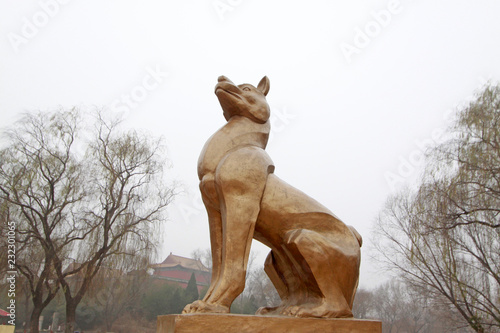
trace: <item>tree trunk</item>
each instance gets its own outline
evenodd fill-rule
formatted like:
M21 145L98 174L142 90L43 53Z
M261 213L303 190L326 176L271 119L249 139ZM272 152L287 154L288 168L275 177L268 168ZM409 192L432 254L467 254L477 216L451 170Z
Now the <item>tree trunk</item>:
M29 324L31 319L28 318L32 318L30 316L30 306L31 308L30 296L29 291L26 290L25 292L24 307L24 312L25 312L24 316L25 320L23 324L23 328L26 328L27 325L28 331L29 329Z
M66 316L65 333L74 333L74 332L76 328L76 309L78 304L75 302L66 300Z
M106 319L106 330L107 332L111 332L112 324L113 326L113 321Z
M39 306L37 306L35 305L33 310L31 314L28 326L28 329L30 333L39 333L39 320L43 309Z

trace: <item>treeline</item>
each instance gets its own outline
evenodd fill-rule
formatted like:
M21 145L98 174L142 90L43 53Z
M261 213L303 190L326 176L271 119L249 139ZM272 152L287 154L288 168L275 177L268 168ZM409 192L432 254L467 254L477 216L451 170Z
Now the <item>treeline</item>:
M457 310L449 306L441 299L436 299L431 292L413 288L401 281L394 279L379 286L372 290L364 289L359 289L355 297L353 312L355 318L364 319L373 319L382 321L383 333L446 333L450 332L460 333L473 332L464 318L460 316Z
M458 111L454 122L443 136L444 140L428 150L425 170L419 182L391 196L378 217L374 229L374 241L380 262L399 277L412 292L414 301L424 297L429 305L439 314L444 308L447 314L451 311L458 322L465 323L474 332L500 332L500 87L489 85L477 94L475 100Z
M185 305L199 298L195 281L190 281L189 286L185 289L145 273L137 273L125 274L114 272L110 274L104 274L96 279L89 291L76 310L76 326L78 330L90 331L155 332L156 316L164 314L180 313ZM54 331L59 326L64 326L65 320L65 301L63 293L59 292L49 305L42 311L43 321L42 328L47 330L50 326ZM30 301L30 295L25 285L26 281L20 280L17 298L18 302L16 325L18 329L24 328L22 322L28 323L34 307ZM56 313L56 323L52 322Z
M155 333L157 315L179 314L187 304L203 297L209 287L199 290L193 273L186 288L157 276L151 275L143 271L132 271L127 274L123 272L104 268L94 280L88 292L76 310L76 326L79 330L90 331L102 331ZM249 271L247 281L247 288L235 301L231 309L231 313L252 314L261 306L266 306L271 299L278 303L279 298L261 268ZM27 327L33 307L29 290L26 279L20 278L18 282L17 305L17 328L22 330L24 321ZM43 318L43 329L60 325L65 323L65 301L63 292L59 292L41 314ZM53 323L53 319L56 312L57 323ZM5 302L0 301L0 307L5 306ZM7 287L3 284L2 289Z
M25 320L29 333L38 333L39 318L47 306L54 306L56 297L64 300L65 333L73 333L76 329L76 314L81 310L84 299L88 299L97 277L108 274L105 270L121 272L146 269L158 246L161 225L165 220L164 212L174 196L174 188L166 183L164 170L167 165L162 140L121 126L121 119L115 115L96 110L89 115L77 109L25 113L20 120L0 133L5 140L0 153L0 253L7 254L10 249L5 235L12 231L15 235L15 253L0 256L0 271L3 277L6 270L17 272L16 284L28 295L30 313L16 318L16 325ZM16 294L16 301L22 293L20 289Z

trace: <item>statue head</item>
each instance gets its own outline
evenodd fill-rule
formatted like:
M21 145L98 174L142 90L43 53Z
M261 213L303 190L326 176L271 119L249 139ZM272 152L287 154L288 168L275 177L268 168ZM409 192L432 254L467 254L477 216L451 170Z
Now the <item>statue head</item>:
M257 123L264 123L270 118L270 109L266 100L266 96L270 87L269 79L265 76L262 78L257 87L250 84L244 84L236 85L225 76L219 76L217 84L215 88L215 93L218 98L222 108L224 116L227 121L232 117L236 115L248 118Z

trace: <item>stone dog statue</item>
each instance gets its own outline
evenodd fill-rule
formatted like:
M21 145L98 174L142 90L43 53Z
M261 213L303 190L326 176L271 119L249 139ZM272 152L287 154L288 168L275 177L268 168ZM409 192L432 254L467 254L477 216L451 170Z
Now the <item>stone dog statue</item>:
M199 157L198 168L202 198L208 214L213 265L211 285L203 300L195 301L184 308L183 313L228 313L232 302L244 290L246 270L251 243L254 238L271 248L265 263L265 270L278 292L282 301L278 307L258 309L257 314L305 317L352 317L352 307L359 276L361 237L353 227L347 226L324 206L279 178L273 173L275 168L271 159L265 151L270 131L270 109L265 97L270 89L269 79L265 76L256 87L249 84L236 85L224 76L220 76L214 91L219 100L227 123L208 139Z

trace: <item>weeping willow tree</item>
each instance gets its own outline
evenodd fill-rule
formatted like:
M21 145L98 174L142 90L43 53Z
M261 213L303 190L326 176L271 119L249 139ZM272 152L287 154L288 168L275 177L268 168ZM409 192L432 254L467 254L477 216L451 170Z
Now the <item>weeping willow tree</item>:
M158 240L158 226L164 219L163 213L173 196L173 189L164 183L164 165L161 140L155 140L131 130L121 131L119 120L106 117L97 112L91 124L92 129L83 126L88 123L77 109L47 113L26 114L17 125L8 131L10 144L3 150L0 172L0 198L7 203L11 218L18 222L18 242L23 245L18 257L27 259L18 262L18 268L23 275L29 260L29 250L42 257L35 260L42 265L42 274L32 271L25 273L38 281L43 275L45 289L39 293L47 302L54 292L54 284L64 293L66 311L66 332L75 332L76 308L90 288L93 280L104 265L112 267L114 261L123 261L126 257L135 258L136 268L145 268ZM38 332L34 318L30 325L31 332Z
M376 223L376 246L382 260L389 268L394 270L407 282L432 294L437 302L454 309L469 327L478 332L500 332L500 88L496 86L487 86L477 95L475 100L457 114L456 120L448 133L448 139L431 150L428 155L428 164L421 182L416 190L405 189L389 198Z

